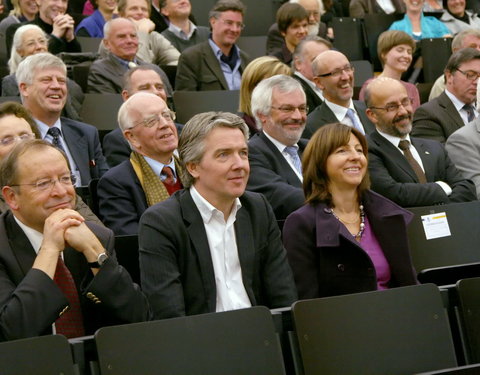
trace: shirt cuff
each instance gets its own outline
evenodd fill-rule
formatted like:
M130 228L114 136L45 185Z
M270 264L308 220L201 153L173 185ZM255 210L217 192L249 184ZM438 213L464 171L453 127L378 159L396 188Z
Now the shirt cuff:
M434 183L436 183L443 189L447 196L450 196L452 193L452 188L446 183L442 181L437 181Z

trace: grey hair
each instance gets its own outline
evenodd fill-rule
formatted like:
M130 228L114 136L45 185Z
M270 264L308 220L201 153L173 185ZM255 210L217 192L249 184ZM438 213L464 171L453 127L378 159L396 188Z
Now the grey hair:
M128 18L119 17L117 18L113 18L106 22L103 28L104 36L103 38L104 40L109 38L110 36L111 28L113 23L117 22L120 20L126 20L130 22L134 25L136 30L137 30L137 28L135 24L132 20Z
M451 46L452 52L456 52L462 48L463 41L466 37L471 35L476 37L480 39L480 30L472 28L469 28L458 33L454 38Z
M305 95L301 84L295 79L289 76L283 75L276 75L259 82L258 85L253 89L251 100L251 107L252 113L256 120L257 126L262 126L262 124L258 114L269 115L271 111L273 89L276 89L283 93L290 93L299 90Z
M218 19L221 13L228 11L240 12L244 18L245 15L246 7L240 0L218 0L209 12L209 19L212 18Z
M326 46L327 48L332 49L333 47L332 43L329 41L321 37L311 35L313 36L308 36L301 40L299 44L295 47L292 57L292 71L296 71L294 60L297 59L301 61L303 60L303 56L305 48L305 45L309 42L317 42L318 44L322 44Z
M27 24L18 28L15 33L13 39L10 59L8 61L9 70L10 74L14 74L16 71L20 62L22 61L22 58L18 52L18 51L22 46L22 38L24 33L30 30L36 30L42 33L46 40L48 40L48 36L45 33L39 26L32 24Z
M18 85L22 83L29 85L33 83L33 79L36 73L43 70L51 68L56 68L61 69L66 77L67 71L66 66L63 61L59 58L49 53L37 53L39 54L32 55L25 58L19 65L16 72L16 76Z
M143 91L139 91L131 96L123 103L119 109L117 118L119 126L122 132L134 126L134 122L132 114L132 109L138 110L140 113L142 109L137 106L133 106L132 103L133 98L143 97L146 98L155 98L164 100L152 93Z
M203 157L205 150L205 139L215 128L224 127L235 129L239 129L243 134L246 142L248 141L249 135L248 127L240 117L232 113L226 112L205 112L193 116L184 126L180 135L178 148L180 160L183 169L180 177L184 187L188 188L194 184L194 177L188 171L186 165L189 163L199 163Z

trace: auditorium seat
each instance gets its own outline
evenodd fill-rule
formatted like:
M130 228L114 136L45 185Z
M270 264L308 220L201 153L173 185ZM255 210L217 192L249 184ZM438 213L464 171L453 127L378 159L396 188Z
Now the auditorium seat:
M443 74L446 65L452 53L451 48L452 38L428 38L426 39L422 39L420 43L421 55L423 59L423 76L425 82L433 82Z
M364 55L365 43L362 24L362 19L347 17L334 17L332 23L335 39L333 43L335 48L347 56L350 61L355 60L364 60Z
M267 36L262 35L260 36L241 36L237 41L237 46L242 50L247 53L247 54L251 60L266 55L266 50Z

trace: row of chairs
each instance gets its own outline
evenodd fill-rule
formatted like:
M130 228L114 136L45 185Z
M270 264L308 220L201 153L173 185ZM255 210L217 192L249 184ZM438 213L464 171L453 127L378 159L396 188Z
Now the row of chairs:
M193 375L211 374L250 375L276 374L309 375L314 374L341 375L480 374L479 332L480 328L480 304L477 297L480 292L480 278L463 280L456 285L456 293L459 303L455 306L459 319L450 324L441 291L432 284L412 286L388 290L294 302L292 308L269 311L266 307L254 307L247 309L103 328L92 337L73 339L69 342L62 336L46 336L0 344L0 367L5 374L116 374L141 375L146 374ZM456 352L453 325L457 325L463 336L462 344L467 350L468 366L458 367L462 361Z

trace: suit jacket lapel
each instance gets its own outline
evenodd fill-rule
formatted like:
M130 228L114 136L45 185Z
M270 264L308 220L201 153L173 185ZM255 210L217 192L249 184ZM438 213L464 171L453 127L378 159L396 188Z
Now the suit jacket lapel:
M363 105L359 105L359 103L355 101L354 102L354 107L357 113L364 128L366 134L368 134L372 133L376 129L374 124L370 121L365 112L365 109Z
M254 237L252 232L250 216L247 210L242 207L236 214L235 229L236 238L238 253L242 274L243 284L251 302L255 305L255 295L252 287L253 283L253 273L256 267L254 266L255 256L255 248L253 240Z
M215 311L216 307L216 288L215 277L208 240L201 215L192 198L189 190L185 190L185 193L181 195L179 199L182 215L187 223L186 227L189 234L191 244L197 255L200 272L203 282L204 291L207 298L207 304L210 311Z
M83 181L89 181L90 179L89 161L85 157L87 154L87 149L88 149L86 137L72 128L69 124L67 119L61 118L62 130L65 141L75 163L80 173L81 179Z
M319 127L329 123L339 122L337 118L333 112L326 103L327 102L323 102L319 107L320 120L321 122Z
M224 90L228 90L228 85L225 79L224 75L222 71L219 63L212 49L207 41L204 48L203 57L205 61L206 64L212 72L217 78L220 82Z
M411 138L412 143L415 148L419 154L422 161L423 166L427 181L435 181L434 171L436 170L435 165L435 160L432 159L430 152L428 148L422 140L418 138Z
M439 105L443 108L445 113L453 122L454 127L458 129L464 126L464 123L459 113L450 99L446 94L444 91L439 97L438 100Z

